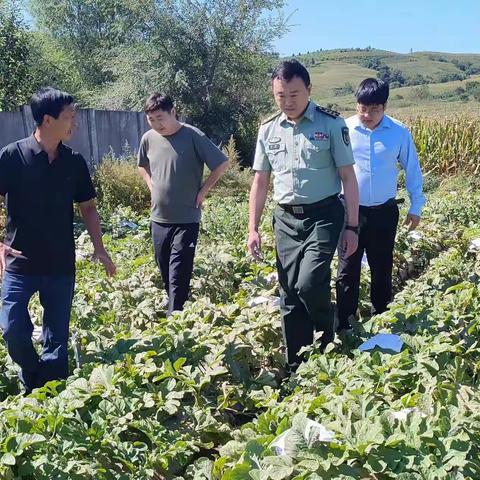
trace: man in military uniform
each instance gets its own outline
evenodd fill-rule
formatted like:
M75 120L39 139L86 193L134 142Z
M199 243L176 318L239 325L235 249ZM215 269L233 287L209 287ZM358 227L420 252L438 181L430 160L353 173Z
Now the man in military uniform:
M277 264L281 295L282 328L287 349L287 363L294 368L302 359L298 353L301 348L312 343L314 331L322 331L321 344L322 349L334 338L333 313L330 288L331 262L345 221L341 244L349 256L357 249L358 209L358 188L353 166L354 162L347 127L338 113L319 106L309 99L311 88L309 72L296 60L281 62L272 75L273 96L281 111L265 121L260 128L253 167L255 175L250 194L248 250L257 259L261 251L261 239L258 229L267 196L270 177L273 172L273 197L276 204L273 223L276 242ZM338 197L343 183L346 211Z

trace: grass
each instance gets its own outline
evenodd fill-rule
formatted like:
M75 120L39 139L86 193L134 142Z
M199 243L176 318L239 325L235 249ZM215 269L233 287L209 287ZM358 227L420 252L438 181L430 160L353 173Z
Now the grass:
M354 64L326 61L310 69L310 73L312 82L312 96L316 98L334 97L334 87L341 87L347 83L354 87L364 79L368 77L376 77L376 71Z
M478 121L480 117L480 103L472 101L466 102L458 101L452 102L433 100L417 103L416 105L414 101L403 103L393 103L389 106L388 113L393 116L404 117L427 117L431 119L439 119L450 118L460 115Z
M330 61L362 65L367 60L374 57L378 58L392 69L398 69L407 75L413 75L420 74L426 77L430 77L433 83L439 82L442 76L449 73L463 73L453 61L463 62L467 62L474 66L480 67L480 54L454 54L438 52L426 52L400 53L373 49L368 51L364 50L360 50L336 49L338 50L319 51L301 55L297 57L300 61L308 61L313 58L318 62L326 62ZM342 80L348 82L348 78Z
M412 54L408 54L397 57L391 59L386 62L392 69L397 69L403 72L407 76L413 76L419 73L425 77L430 78L434 81L438 81L441 79L442 75L456 73L460 73L460 71L453 63L436 61L429 58L425 55Z
M465 88L466 83L474 81L480 81L480 75L475 75L470 77L466 80L460 81L460 80L448 82L441 83L437 83L426 85L432 95L439 95L443 94L447 92L451 92L455 90L460 87ZM396 95L400 95L405 98L410 99L415 98L415 93L418 86L407 86L409 87L404 87L392 89L392 98Z
M388 66L391 71L400 70L407 81L419 76L428 82L427 87L421 87L417 85L391 89L390 104L391 109L402 111L418 107L419 113L428 115L438 113L449 115L452 111L474 113L480 108L480 103L474 100L472 95L462 97L461 92L454 91L460 87L465 88L467 82L480 80L480 74L470 75L465 74L466 67L480 69L480 54L454 54L435 52L417 52L404 54L374 49L364 50L344 49L310 52L296 57L308 67L312 78L312 98L321 104L347 114L354 111L354 100L351 89L339 92L339 88L349 85L354 88L366 77L377 77L378 72L365 66L375 58L380 60L381 64ZM468 75L465 80L445 81L447 77Z
M459 88L465 89L468 82L480 82L480 75L474 75L463 81L455 81L417 86L411 86L391 89L388 107L390 112L402 115L413 115L444 116L454 114L464 114L476 117L480 116L480 103L470 96L468 100L461 100L458 96L451 98L447 98L447 94L452 94ZM336 74L336 86L342 86L346 83L356 85L368 75L359 78L354 76L362 70L360 66L358 70L350 69L352 81L344 82L345 78L340 75L341 69L334 68L331 74L324 73L322 78L312 68L312 97L317 103L327 106L331 105L345 116L349 116L355 112L355 100L352 93L337 96L333 95L333 87L329 87L326 83L327 78L333 79ZM320 80L323 82L320 88L316 86L316 82Z

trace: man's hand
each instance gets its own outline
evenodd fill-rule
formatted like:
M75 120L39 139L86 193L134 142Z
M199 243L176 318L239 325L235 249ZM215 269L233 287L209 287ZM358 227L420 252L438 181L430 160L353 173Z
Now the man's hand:
M203 204L204 201L207 195L207 193L203 188L198 192L196 200L196 208L202 208Z
M205 181L197 195L196 204L196 208L202 208L203 203L207 195L228 168L229 166L229 161L225 160L213 170Z
M346 258L350 257L353 253L355 253L358 247L358 234L350 230L344 229L342 236L341 243L341 248L344 253L344 257Z
M0 277L2 277L4 272L6 268L7 260L7 256L10 255L16 257L22 255L22 252L14 249L8 246L1 242L0 243Z
M105 250L101 251L94 252L92 259L94 261L99 261L103 266L106 272L109 277L113 277L116 273L116 267L106 251Z
M257 260L261 260L261 237L258 231L250 231L249 233L247 245L249 253Z
M419 224L421 219L420 216L409 213L408 213L405 220L404 225L409 225L409 231L415 230Z

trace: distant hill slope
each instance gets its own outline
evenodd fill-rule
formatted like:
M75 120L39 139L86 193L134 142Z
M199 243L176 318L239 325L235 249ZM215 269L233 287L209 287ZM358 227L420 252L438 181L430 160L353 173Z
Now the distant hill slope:
M417 52L405 54L373 49L339 49L335 50L308 52L295 57L307 66L311 74L313 87L312 96L318 102L346 112L354 109L353 91L360 81L369 76L387 79L391 86L390 108L403 110L420 109L428 113L432 111L443 111L447 113L465 110L475 114L480 114L480 82L480 54L457 54L434 52Z

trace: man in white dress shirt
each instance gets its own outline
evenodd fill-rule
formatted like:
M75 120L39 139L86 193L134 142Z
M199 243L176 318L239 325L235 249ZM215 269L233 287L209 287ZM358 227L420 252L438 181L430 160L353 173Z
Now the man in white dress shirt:
M418 225L425 200L422 190L422 175L416 149L410 132L405 125L385 114L389 91L388 84L379 79L369 78L361 82L355 94L357 102L357 114L345 120L349 131L355 162L354 166L359 188L359 239L357 252L347 258L339 247L339 264L336 288L339 321L338 331L351 329L349 319L356 314L358 308L360 275L362 256L366 253L371 273L371 292L372 314L378 314L384 312L392 298L392 278L393 252L399 216L399 209L395 198L397 193L397 178L400 168L405 171L406 188L410 199L410 207L405 222L413 231Z

